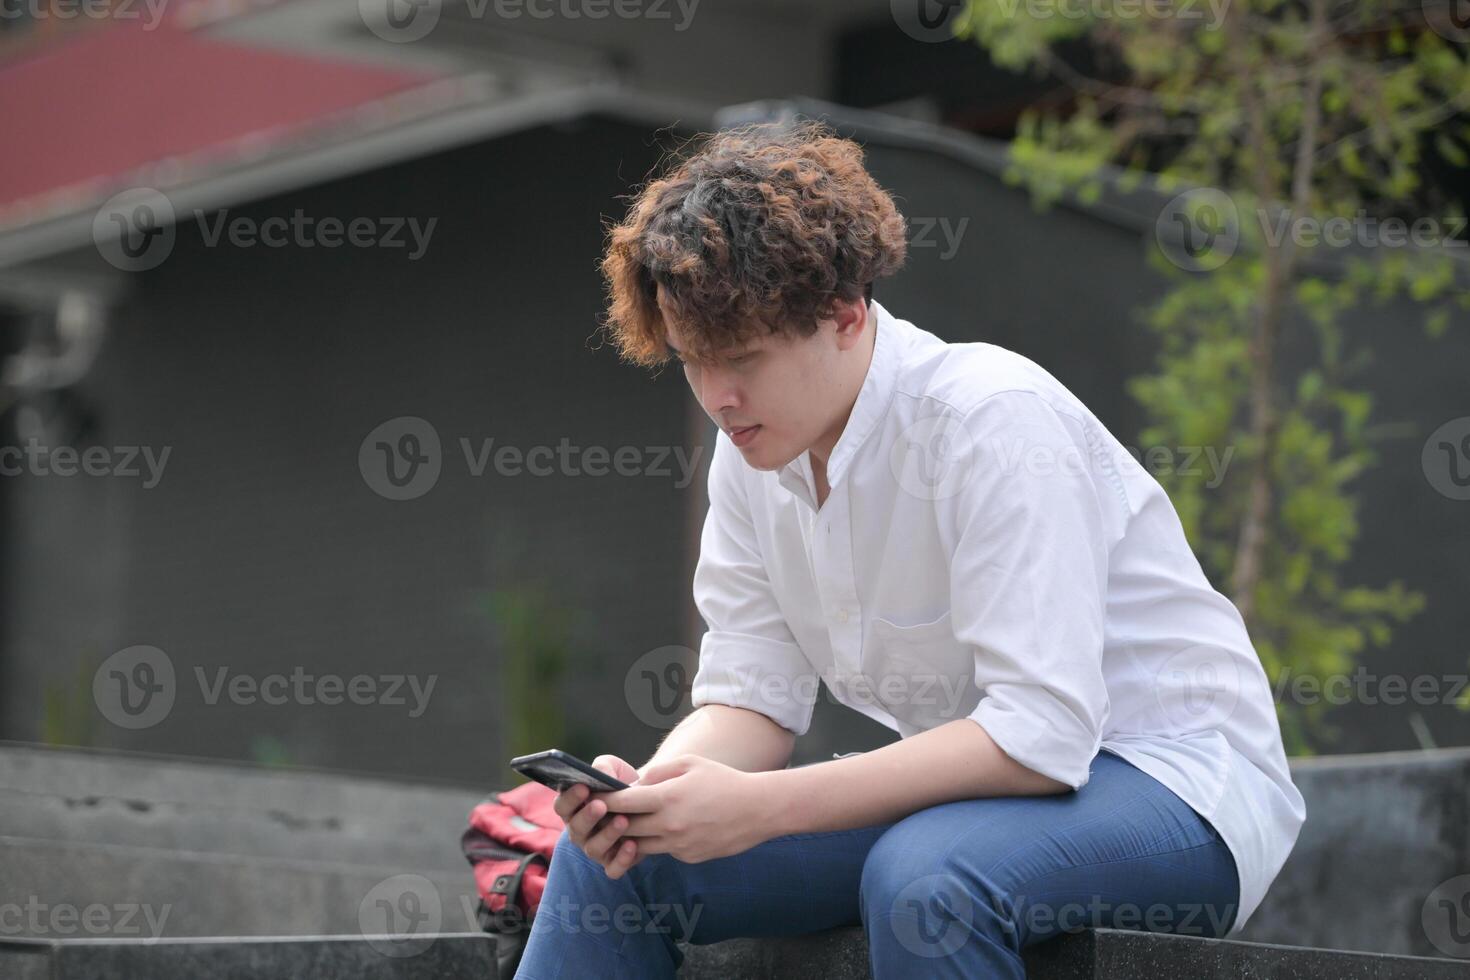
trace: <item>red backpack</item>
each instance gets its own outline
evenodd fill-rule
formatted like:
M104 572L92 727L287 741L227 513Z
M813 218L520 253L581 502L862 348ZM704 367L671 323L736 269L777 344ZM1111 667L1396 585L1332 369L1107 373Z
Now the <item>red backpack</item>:
M513 976L524 948L530 924L540 903L552 854L565 825L553 809L556 792L540 783L528 782L513 789L493 795L470 812L470 825L461 838L463 850L472 867L480 899L479 920L483 929L496 935L499 975L507 980Z

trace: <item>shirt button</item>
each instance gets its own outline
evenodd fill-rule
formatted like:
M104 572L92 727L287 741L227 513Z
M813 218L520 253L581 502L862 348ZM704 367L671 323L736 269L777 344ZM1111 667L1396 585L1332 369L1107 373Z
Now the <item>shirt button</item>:
M849 620L849 614L846 609L842 609L837 612L836 618L839 623L847 623Z

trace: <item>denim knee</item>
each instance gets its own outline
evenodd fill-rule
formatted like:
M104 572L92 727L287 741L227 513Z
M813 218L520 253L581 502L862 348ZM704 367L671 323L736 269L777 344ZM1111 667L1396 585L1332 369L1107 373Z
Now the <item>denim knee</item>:
M861 876L860 905L870 944L876 947L895 941L914 956L930 958L954 954L979 931L988 934L997 943L1019 951L1012 900L993 880L934 851L909 835L888 833L879 839L866 858Z

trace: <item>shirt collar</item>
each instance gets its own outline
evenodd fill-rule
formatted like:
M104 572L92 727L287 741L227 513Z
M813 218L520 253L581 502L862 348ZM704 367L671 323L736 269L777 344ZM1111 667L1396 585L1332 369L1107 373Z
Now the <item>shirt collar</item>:
M900 324L874 299L871 303L875 336L872 357L862 385L843 430L829 457L826 478L830 489L837 487L852 459L887 412L895 389L902 352ZM781 485L804 499L816 510L814 478L807 450L780 469L778 478Z

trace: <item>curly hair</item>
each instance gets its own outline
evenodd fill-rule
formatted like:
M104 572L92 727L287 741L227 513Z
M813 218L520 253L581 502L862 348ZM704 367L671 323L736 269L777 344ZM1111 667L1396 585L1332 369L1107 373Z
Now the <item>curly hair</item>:
M863 167L863 148L816 121L793 124L752 124L695 139L697 151L676 163L670 172L647 183L635 197L625 220L611 228L601 266L610 300L602 326L623 359L648 368L665 363L671 356L656 291L660 285L691 357L704 360L740 346L765 333L810 336L833 301L870 297L873 280L896 273L906 258L906 224L890 196Z

